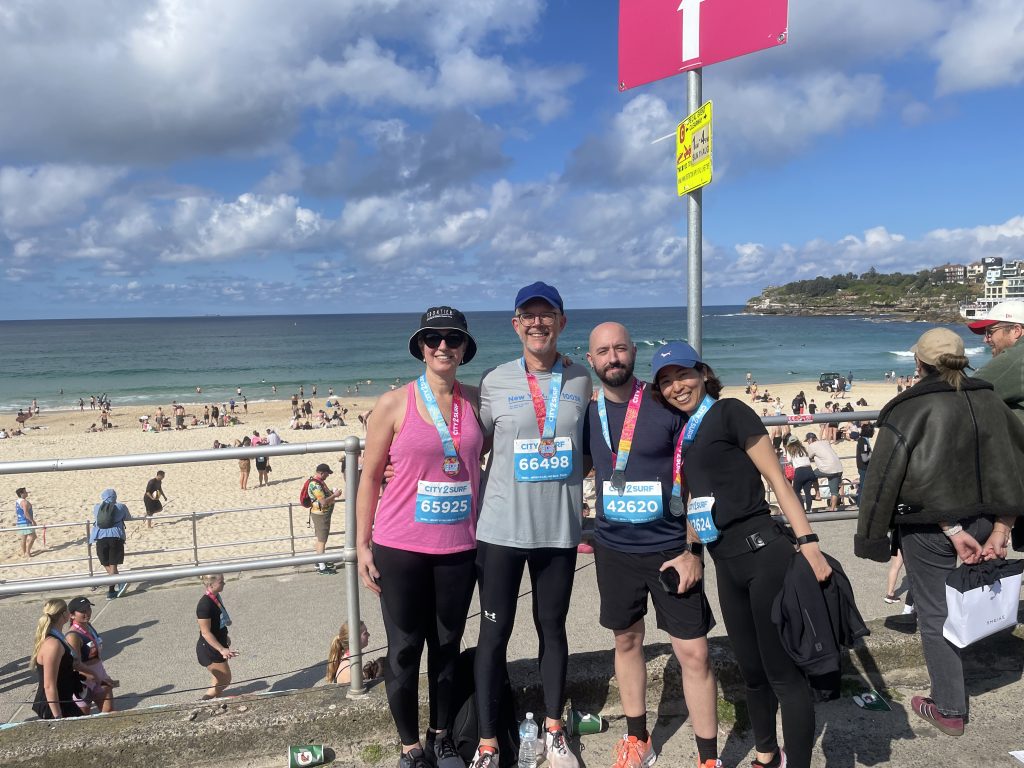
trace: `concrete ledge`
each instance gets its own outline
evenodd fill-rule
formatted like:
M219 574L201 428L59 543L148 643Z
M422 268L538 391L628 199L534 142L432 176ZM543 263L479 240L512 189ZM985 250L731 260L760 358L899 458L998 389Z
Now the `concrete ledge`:
M137 709L110 715L58 721L31 721L0 731L0 764L11 766L29 765L43 759L48 768L80 768L84 766L219 766L263 756L283 755L290 744L327 744L335 750L339 766L367 764L389 755L398 743L382 686L378 683L365 697L350 701L342 688L327 686L298 691L245 695L216 702ZM873 634L847 656L843 673L865 679L874 687L884 687L884 675L890 671L920 668L924 665L919 636L885 627L882 621L869 622ZM568 695L580 709L597 712L616 706L619 697L614 677L612 651L573 654L570 658ZM966 677L990 680L1002 671L1020 674L1024 661L1024 625L1011 632L1003 632L977 644L964 653ZM664 702L680 700L680 672L667 643L656 643L647 647L648 701L652 710ZM725 701L742 700L742 683L726 638L711 639L711 651ZM518 660L509 666L520 709L538 706L542 698L535 662Z

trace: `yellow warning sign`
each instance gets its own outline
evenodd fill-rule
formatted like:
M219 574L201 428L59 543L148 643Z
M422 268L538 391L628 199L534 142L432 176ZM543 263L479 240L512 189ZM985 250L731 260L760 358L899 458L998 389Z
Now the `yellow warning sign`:
M677 187L679 196L685 195L710 183L712 179L712 102L708 101L677 125L676 146Z

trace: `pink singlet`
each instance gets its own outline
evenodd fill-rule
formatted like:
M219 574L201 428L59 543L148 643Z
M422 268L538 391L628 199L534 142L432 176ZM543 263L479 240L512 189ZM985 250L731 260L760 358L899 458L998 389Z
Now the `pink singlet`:
M374 542L383 546L428 554L449 554L473 549L476 545L475 531L479 504L480 458L483 436L471 406L464 398L460 398L462 432L458 451L460 462L459 472L451 478L441 470L445 456L440 437L433 423L424 419L417 409L417 383L407 384L407 403L404 421L390 448L390 456L394 469L394 479L385 487L376 512L372 536ZM469 482L472 494L469 514L456 523L429 523L417 521L417 498L420 480L432 483L450 483Z

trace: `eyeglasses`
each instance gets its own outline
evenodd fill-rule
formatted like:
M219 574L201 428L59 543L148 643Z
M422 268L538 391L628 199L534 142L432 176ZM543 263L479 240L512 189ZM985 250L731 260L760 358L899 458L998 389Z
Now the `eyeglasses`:
M544 325L553 325L559 313L557 312L545 312L537 313L525 312L516 315L517 319L525 325L533 325L539 322Z
M995 324L985 329L984 336L987 339L993 336L996 331L1001 330L1008 330L1016 324Z
M449 349L456 349L461 347L467 342L467 336L463 333L459 331L452 331L446 334L442 334L434 331L428 331L421 334L420 337L424 344L431 349L437 349L443 340Z

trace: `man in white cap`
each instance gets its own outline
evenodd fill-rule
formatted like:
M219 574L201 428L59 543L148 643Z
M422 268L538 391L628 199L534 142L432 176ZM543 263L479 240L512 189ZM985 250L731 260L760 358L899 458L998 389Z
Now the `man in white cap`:
M975 376L993 384L996 393L1015 413L1018 418L1024 421L1024 344L1019 343L1024 335L1024 301L1006 301L993 306L983 319L967 324L971 331L983 336L992 351L992 360L976 372Z

